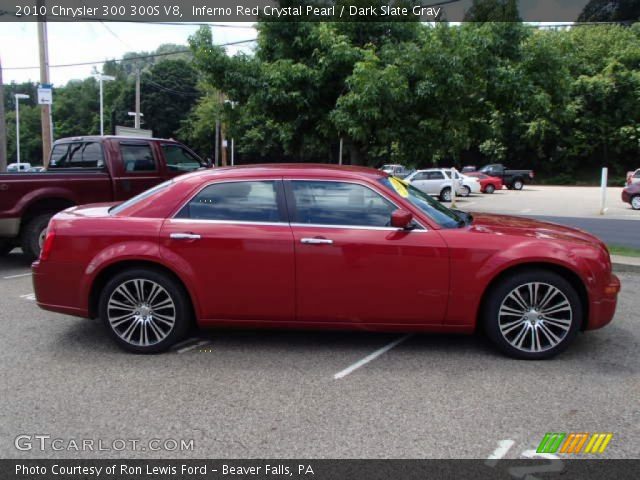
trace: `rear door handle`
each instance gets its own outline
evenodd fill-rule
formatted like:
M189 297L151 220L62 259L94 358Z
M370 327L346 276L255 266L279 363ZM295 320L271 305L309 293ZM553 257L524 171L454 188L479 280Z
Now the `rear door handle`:
M202 237L198 234L188 233L171 233L170 236L171 239L182 240L194 240L199 239Z
M328 239L324 238L302 238L300 242L304 244L319 245L330 245L334 243L333 240Z

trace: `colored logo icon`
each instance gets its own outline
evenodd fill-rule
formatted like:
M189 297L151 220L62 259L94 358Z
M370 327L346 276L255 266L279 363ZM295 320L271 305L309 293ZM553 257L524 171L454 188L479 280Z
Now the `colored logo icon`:
M548 453L553 454L557 453L568 454L577 454L581 453L588 454L600 454L604 453L614 435L611 433L596 433L592 434L588 433L546 433L535 452L540 453Z

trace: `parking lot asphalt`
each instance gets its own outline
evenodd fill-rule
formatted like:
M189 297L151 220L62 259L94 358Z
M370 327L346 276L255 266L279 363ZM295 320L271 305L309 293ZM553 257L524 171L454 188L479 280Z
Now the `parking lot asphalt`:
M640 349L637 311L640 274L620 274L623 289L614 323L599 331L583 333L565 354L546 362L518 362L501 356L480 337L357 333L230 330L195 332L193 341L168 353L150 356L130 355L118 349L98 322L41 311L34 303L28 266L17 252L0 260L1 311L0 362L0 456L10 458L487 458L498 450L506 459L530 456L546 432L612 432L614 436L604 458L639 458L640 446ZM13 446L17 436L43 434L65 441L91 439L112 448L116 439L147 441L151 439L194 440L192 451L115 450L78 452L74 449L20 451Z

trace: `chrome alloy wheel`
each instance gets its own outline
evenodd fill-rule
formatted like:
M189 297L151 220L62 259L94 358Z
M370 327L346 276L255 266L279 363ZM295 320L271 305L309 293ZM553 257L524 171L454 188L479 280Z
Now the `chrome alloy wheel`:
M109 325L120 338L131 345L142 346L149 346L157 344L165 339L174 328L176 321L176 307L173 300L167 291L159 284L151 280L138 278L125 281L116 288L109 298L107 305L107 313Z
M567 297L559 288L545 283L534 282L523 284L512 290L504 299L499 309L498 322L501 334L510 345L519 350L526 352L542 352L553 348L562 342L569 332L573 321L573 310Z
M640 195L637 195L632 198L631 204L634 210L640 210Z

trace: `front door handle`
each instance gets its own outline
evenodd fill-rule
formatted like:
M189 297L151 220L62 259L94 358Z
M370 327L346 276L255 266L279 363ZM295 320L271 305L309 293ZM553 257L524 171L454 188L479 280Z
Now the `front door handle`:
M171 233L170 236L171 239L182 240L196 240L201 238L202 237L198 234L188 233Z
M319 245L330 245L334 243L333 240L328 239L324 238L302 238L301 241L302 244Z

